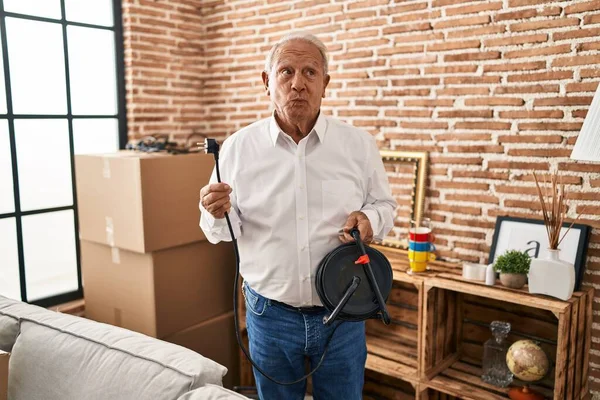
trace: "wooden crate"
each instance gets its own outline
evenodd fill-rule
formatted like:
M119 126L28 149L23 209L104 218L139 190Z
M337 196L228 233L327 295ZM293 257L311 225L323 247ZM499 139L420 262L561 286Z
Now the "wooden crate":
M588 392L587 384L592 312L593 289L578 292L567 302L529 294L526 290L510 290L497 286L491 287L464 281L460 277L450 274L441 274L424 282L422 342L420 356L420 382L423 389L428 388L462 398L477 400L505 399L508 390L489 385L480 380L483 343L492 336L488 325L494 320L510 321L512 328L508 340L512 342L522 339L533 339L538 341L549 357L553 368L545 378L531 386L549 398L560 399L580 399ZM518 386L523 382L515 381Z
M365 372L365 379L363 391L363 400L410 400L416 398L416 389L414 384L392 377L388 375L372 371L367 369Z
M458 400L460 397L453 396L430 388L424 387L416 396L416 400Z
M366 369L408 382L415 386L418 381L419 330L421 325L421 306L423 291L423 278L415 277L399 271L394 271L394 281L392 291L386 304L391 318L391 325L385 325L381 320L368 320L366 324L368 353L367 358Z

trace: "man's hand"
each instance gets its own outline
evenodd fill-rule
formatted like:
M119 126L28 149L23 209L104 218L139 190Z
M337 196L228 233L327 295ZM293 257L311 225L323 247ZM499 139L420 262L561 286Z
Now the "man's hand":
M216 219L224 219L225 213L229 211L231 207L230 196L229 196L232 191L231 187L224 183L215 183L204 186L200 191L200 204Z
M370 243L373 239L373 231L370 222L368 218L363 212L359 211L353 211L349 216L343 228L343 232L339 236L340 240L344 243L353 242L354 238L350 234L351 230L356 227L359 231L361 240L365 243Z

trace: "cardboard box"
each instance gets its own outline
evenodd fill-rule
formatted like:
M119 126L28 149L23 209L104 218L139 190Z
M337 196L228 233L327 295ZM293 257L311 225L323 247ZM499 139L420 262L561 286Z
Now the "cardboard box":
M9 365L10 353L5 353L7 352L0 351L0 400L6 400L7 398L8 379Z
M75 155L75 162L80 239L142 253L178 246L206 239L199 227L200 212L198 206L200 189L208 182L214 166L213 155L198 154L170 155L166 153L146 153L130 151L121 151L113 154L91 155Z
M235 272L235 257L231 243L224 242L215 245L205 241L145 254L123 250L87 241L81 241L81 263L82 267L86 318L119 326L155 337L162 338L229 311L233 310L233 283Z
M211 359L228 368L228 371L223 380L224 386L231 389L234 385L239 385L239 358L238 347L235 334L235 330L232 311L225 314L199 324L174 334L164 339L166 341L177 344L190 349L202 355L207 358Z

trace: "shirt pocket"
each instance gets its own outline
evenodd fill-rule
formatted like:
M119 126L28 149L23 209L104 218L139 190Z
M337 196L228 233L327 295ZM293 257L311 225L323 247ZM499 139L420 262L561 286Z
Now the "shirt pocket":
M329 224L334 225L340 228L344 225L349 214L353 211L353 207L355 192L354 182L350 180L324 180L322 183L322 219Z

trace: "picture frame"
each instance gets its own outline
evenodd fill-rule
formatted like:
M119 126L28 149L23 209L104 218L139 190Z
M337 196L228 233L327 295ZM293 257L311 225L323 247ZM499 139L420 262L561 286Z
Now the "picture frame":
M428 164L428 152L406 151L380 150L383 163L392 163L402 165L410 165L412 169L410 189L410 219L419 221L423 218ZM406 238L399 238L396 233L392 231L391 235L396 235L387 237L379 244L383 246L402 249L408 249L408 242ZM393 222L397 222L397 216ZM409 222L408 221L407 226L407 231Z
M494 259L508 250L517 250L526 251L533 258L546 258L548 246L548 237L545 225L543 220L503 216L498 216L496 221L492 243L489 256L489 263L493 263ZM575 291L580 290L584 274L587 250L589 241L590 227L583 224L573 224L560 246L560 259L573 264L575 269ZM571 222L565 222L561 231L561 238L570 226Z

